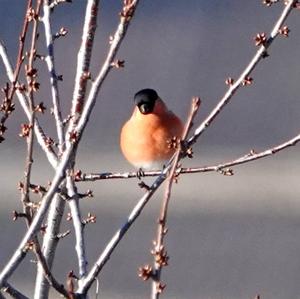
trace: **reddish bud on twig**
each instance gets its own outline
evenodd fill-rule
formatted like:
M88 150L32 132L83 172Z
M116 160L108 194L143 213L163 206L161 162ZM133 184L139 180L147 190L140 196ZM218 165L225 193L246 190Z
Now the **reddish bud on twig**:
M83 73L81 77L81 81L84 81L92 79L91 78L91 72L90 71L87 71L83 72Z
M253 149L251 149L249 153L250 156L256 155L257 153L258 152Z
M273 4L278 2L281 0L263 0L263 4L267 6L268 7L269 7Z
M133 0L124 0L123 3L123 8L121 13L120 14L121 18L125 18L125 19L127 22L132 18L134 10L133 9Z
M21 92L22 92L26 91L26 87L25 84L17 84L16 89L20 91Z
M142 266L144 267L139 267L138 270L138 276L144 281L148 280L149 278L153 277L153 272L152 267L148 264L146 265Z
M22 124L21 127L21 133L18 135L23 138L28 137L32 128L32 125L26 124Z
M116 69L123 68L124 68L125 64L125 61L123 60L117 60L111 63L112 68L113 67L118 68Z
M0 123L0 135L2 135L7 129L6 125L5 127L4 124Z
M225 84L230 86L233 85L234 81L234 79L230 77L229 77L225 80Z
M27 242L23 249L24 252L26 252L30 250L33 250L34 246L34 241L31 240Z
M57 38L63 37L67 35L68 31L66 28L62 27L61 27L59 31L60 32L58 32L52 37L55 39L59 39Z
M167 145L169 149L177 149L180 143L180 139L176 136L171 137L173 138L167 140Z
M193 158L193 150L191 147L186 150L186 154L188 158Z
M5 101L1 104L0 108L0 112L1 111L8 115L12 113L15 109L15 103L14 105L11 101L3 100Z
M18 190L23 191L24 189L24 183L20 181L18 184Z
M72 132L69 132L69 140L71 143L75 143L77 141L78 137L78 132L74 131L70 131Z
M156 241L153 241L154 247L150 252L154 257L156 263L159 264L160 267L167 266L168 264L169 257L166 250L165 249L164 245L160 245L160 246L161 247L157 248Z
M75 172L74 170L72 177L73 175L73 177L76 181L80 181L82 178L82 171L80 170L76 170Z
M82 224L85 225L89 223L96 223L96 215L92 215L89 211L87 218L82 221Z
M67 232L60 233L55 236L55 240L56 238L58 240L63 238L69 235L70 234L70 230L65 231Z
M284 37L288 37L290 32L290 28L289 30L288 26L283 26L283 27L279 29L279 34L283 35Z
M12 220L15 221L19 218L28 218L28 216L24 213L20 213L15 210L14 210L12 214L13 214L12 216Z
M67 214L67 218L66 219L67 221L71 221L72 219L72 215L69 211Z
M36 53L35 58L42 60L43 61L44 61L46 57L45 55L37 54Z
M242 85L245 86L251 85L253 82L253 78L248 76L242 81Z
M34 20L37 16L36 12L35 11L32 7L30 7L27 12L26 16L28 21L30 22Z
M43 103L42 101L41 103L40 103L35 107L35 111L38 112L42 113L43 115L44 113L46 109L46 108Z
M265 44L267 40L266 34L264 33L257 33L255 37L254 38L255 44L256 46L265 45Z
M49 137L46 137L44 140L46 145L48 148L52 146L54 143L53 139Z
M161 294L164 290L166 286L167 285L160 282L159 281L156 285L156 289L157 293Z
M37 75L37 69L33 68L29 69L28 65L25 66L26 71L26 75L29 77L36 77Z
M29 186L32 192L36 194L38 194L42 196L47 192L47 189L44 187L40 185L29 184L31 185Z
M234 173L233 169L229 168L225 168L227 169L219 169L218 172L223 175L226 176L233 176L234 174Z
M93 198L94 196L93 191L89 189L88 189L85 195L88 197Z
M40 86L40 83L35 80L31 80L29 83L29 87L35 92L39 90Z

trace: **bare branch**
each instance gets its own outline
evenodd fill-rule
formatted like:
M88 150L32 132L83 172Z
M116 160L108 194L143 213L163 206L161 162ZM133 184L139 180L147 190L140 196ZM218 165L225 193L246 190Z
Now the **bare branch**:
M34 127L35 133L37 137L37 140L41 147L44 151L49 161L53 167L57 167L57 157L52 147L45 142L46 138L46 136L41 127L39 124L38 120L36 117ZM8 57L4 44L0 40L0 55L3 61L6 71L8 78L12 83L14 79L14 76L11 64L8 58ZM26 116L30 120L31 115L27 100L25 96L19 90L15 90L18 97L20 104L25 112Z
M43 198L40 206L29 228L13 255L8 262L5 267L0 274L0 288L7 280L13 273L26 255L26 251L24 249L29 241L34 238L39 231L43 220L45 216L52 201L53 197L58 190L58 188L65 176L65 172L68 166L73 150L73 144L65 151L61 159L61 161L57 167L56 172L50 187L48 191Z
M99 0L88 0L86 7L86 11L83 29L81 46L80 47L77 58L77 66L73 96L70 121L66 139L67 145L79 140L80 136L74 128L77 122L78 118L81 114L85 96L87 84L89 77L90 59L91 61L92 50L97 23L98 10ZM76 237L76 249L79 268L79 283L85 275L87 271L87 262L85 248L86 247L79 203L79 197L77 193L75 184L73 180L74 179L67 175L67 182L68 194L71 199L69 203ZM88 118L84 121L87 122Z
M19 38L19 46L18 53L16 61L16 65L11 83L11 86L8 93L6 101L11 102L12 102L13 97L16 90L18 78L20 73L22 62L23 64L23 54L26 36L27 34L29 22L29 17L28 19L27 14L32 4L32 0L28 0L25 14L24 19L22 31ZM10 114L5 114L1 119L1 123L3 126L5 122L9 115Z
M204 121L200 125L194 132L193 136L190 137L188 141L189 146L195 143L200 136L213 121L215 118L224 108L230 101L233 96L240 87L245 85L245 79L249 79L249 76L258 64L265 56L269 48L279 33L279 31L282 26L290 13L294 7L294 5L298 0L291 0L286 2L287 3L282 13L279 18L276 22L269 36L266 40L260 47L250 62L245 69L238 78L235 83L231 84L228 90L220 101Z
M65 205L66 201L61 198L59 194L56 194L48 212L47 228L44 236L43 247L43 254L45 258L49 270L51 271L55 255L56 248L60 239L58 237L60 225L63 215ZM44 275L44 270L42 266L38 263L38 268L35 286L35 298L47 298L49 291L49 286L50 286L48 281Z
M31 219L32 213L31 208L27 205L30 201L29 197L29 193L31 174L33 159L33 148L34 138L33 129L35 121L35 117L34 96L33 97L34 90L31 83L34 79L33 72L32 73L36 49L36 40L38 25L38 21L37 19L39 15L40 11L41 4L41 0L38 0L35 15L33 19L33 26L31 40L31 46L29 54L29 58L27 68L26 76L28 88L29 109L30 114L29 123L29 131L27 137L27 153L25 169L25 175L24 186L22 189L22 195L23 209L27 216L27 219ZM28 17L25 18L28 19Z
M98 11L99 0L88 0L86 8L86 12L84 24L83 29L82 40L77 59L77 66L73 96L73 100L72 104L71 115L74 117L71 119L69 131L71 131L75 122L76 125L77 119L76 114L81 114L85 96L87 84L89 77L90 59L91 61L92 50L97 23L97 19Z
M174 180L176 179L176 170L181 157L183 157L186 149L184 147L185 142L189 132L192 126L193 121L199 108L201 103L199 98L193 98L190 112L188 116L183 134L174 158L172 164L168 177L164 197L162 203L160 215L158 222L157 234L155 243L154 248L152 252L154 256L154 265L152 279L152 299L158 299L161 293L165 286L161 283L161 276L162 268L167 265L168 261L168 257L167 252L164 245L164 238L167 232L167 218L168 208L171 196L171 192Z
M74 131L81 131L85 126L93 108L95 104L97 96L104 80L113 66L112 65L122 41L126 34L128 27L136 9L139 2L139 0L132 0L131 2L130 9L127 16L121 16L121 19L117 29L113 37L107 56L99 73L93 82L91 88L90 92L77 125Z
M54 48L53 41L53 36L51 27L50 16L50 11L51 9L49 5L49 0L44 0L43 10L44 14L42 19L44 26L45 31L46 45L48 50L48 54L45 59L46 61L50 77L50 81L52 97L53 105L53 111L55 119L58 138L59 143L59 147L60 153L64 150L64 129L62 117L61 113L60 100L57 76L55 68Z
M60 294L67 298L68 298L68 293L64 286L57 281L51 272L46 261L44 256L42 252L38 240L37 242L37 238L35 238L36 240L34 248L34 250L38 259L39 264L40 266L43 270L45 276L51 286Z
M80 199L77 192L76 187L71 176L67 176L67 181L68 195L71 199L70 198L69 204L71 212L76 238L76 244L75 248L77 253L77 257L79 266L79 284L81 280L86 275L87 269L87 262L85 250L86 246L85 245L84 233L82 219L79 204Z
M230 161L228 161L214 165L208 166L191 167L187 168L183 167L176 170L176 175L181 174L186 174L199 173L219 171L226 168L231 167L261 159L275 154L289 147L294 146L300 141L300 134L280 144L273 147L257 153L254 151L249 151L249 153L238 158ZM78 181L95 181L109 179L120 179L137 178L138 176L137 172L132 172L116 173L104 172L106 173L92 174L82 174ZM143 176L147 177L151 177L158 176L163 172L159 171L148 171L143 173Z

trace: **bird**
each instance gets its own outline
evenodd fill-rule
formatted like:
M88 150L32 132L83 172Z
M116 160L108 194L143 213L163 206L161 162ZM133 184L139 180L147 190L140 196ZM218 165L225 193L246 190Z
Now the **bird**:
M161 169L165 164L173 155L176 150L176 146L172 146L172 140L177 142L182 137L184 126L180 118L167 108L167 106L154 89L146 88L137 92L134 96L134 102L135 106L132 114L128 121L122 127L120 135L120 144L121 150L124 156L132 165L140 170L146 170Z

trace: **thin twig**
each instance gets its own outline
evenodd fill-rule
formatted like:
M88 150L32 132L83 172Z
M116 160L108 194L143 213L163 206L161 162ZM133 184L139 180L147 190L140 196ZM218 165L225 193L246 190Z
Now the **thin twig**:
M31 219L32 215L32 211L28 204L30 201L29 196L30 190L29 192L30 184L31 174L33 159L33 150L34 138L33 129L35 121L35 114L34 97L33 95L34 91L31 84L34 79L32 75L29 75L32 73L36 50L36 41L38 25L38 19L40 11L41 5L42 0L38 0L35 12L35 16L33 18L33 26L31 40L31 45L29 53L29 57L27 69L27 74L26 79L27 77L28 94L30 115L29 122L29 132L27 138L27 153L25 169L25 176L24 185L22 189L22 196L23 208L24 212L27 216L27 219Z
M73 180L71 176L67 175L67 181L68 195L70 199L69 204L73 222L76 238L76 243L75 247L77 255L77 258L79 266L79 284L81 280L86 275L87 269L87 261L85 249L85 243L84 232L79 204L80 199L77 192L76 187Z
M7 99L8 102L11 102L12 100L17 87L18 79L23 61L23 54L26 36L27 34L29 22L29 18L27 16L28 12L31 7L32 3L32 0L28 0L23 24L22 31L19 37L19 47L17 56L16 61L16 66L13 75L11 83L11 87L10 87ZM1 119L0 123L3 125L7 118L8 118L9 114L5 114Z
M82 113L79 120L77 125L73 131L76 132L81 131L85 126L93 108L96 102L97 97L102 84L107 76L109 72L113 67L113 62L117 54L119 48L127 32L128 27L133 17L139 2L139 0L132 0L131 2L129 14L121 17L121 19L117 29L113 36L108 53L101 69L97 76L93 82L90 90L89 95L83 108Z
M0 274L0 289L7 280L13 273L26 255L26 251L24 249L29 241L38 233L41 226L44 218L52 201L53 197L58 190L59 185L63 180L65 176L65 172L68 166L73 149L73 145L64 152L61 161L57 167L56 172L50 187L46 194L44 196L40 204L40 206L32 221L31 225L21 241L19 245L10 259Z
M44 151L49 161L54 168L57 166L57 157L51 145L49 145L45 142L46 140L46 136L43 130L39 124L37 117L35 120L34 129L35 133L37 137L37 140L41 147ZM14 75L12 67L10 62L8 56L6 49L2 41L0 41L0 55L3 61L8 78L12 83L14 79ZM21 91L17 89L16 91L20 104L22 107L28 119L30 119L31 115L27 99Z
M233 96L236 92L243 84L244 80L249 77L249 76L258 64L266 55L267 51L279 33L279 30L282 26L287 18L289 14L292 10L297 0L288 1L279 18L276 22L271 32L269 37L260 47L250 62L245 69L241 74L237 80L230 86L228 90L223 97L216 106L211 112L205 120L195 130L193 135L189 138L188 143L189 146L193 145L200 136L213 121L215 118L223 109L230 101Z
M72 116L69 128L70 132L76 123L78 119L78 115L80 115L82 111L88 81L90 77L90 64L95 33L97 25L97 21L99 0L88 0L86 7L85 21L84 22L82 37L82 41L80 47L77 58L77 67L75 80L75 84L73 94L73 98L71 112L71 116Z
M73 96L71 111L71 117L66 138L67 147L73 141L69 138L72 132L77 121L81 114L87 87L87 83L90 76L89 73L90 63L95 33L97 25L97 21L99 0L88 0L86 6L86 11L83 29L81 46L80 47L77 58L77 66ZM85 249L86 247L82 222L81 218L80 203L74 180L71 176L67 175L67 183L68 195L71 199L69 202L75 234L76 242L75 250L76 250L79 268L79 284L84 277L87 271L87 261ZM71 171L75 163L76 149L73 154L71 166L68 170Z
M23 294L13 287L8 283L5 283L3 287L3 291L8 294L14 299L30 299L27 297ZM3 298L5 298L4 296Z
M158 299L164 287L164 286L161 282L161 274L163 266L167 266L168 258L167 252L165 249L164 242L164 238L167 232L167 218L168 208L171 196L171 192L174 180L176 175L176 171L178 164L180 160L185 154L186 149L184 147L186 140L193 123L193 121L199 108L201 103L199 98L193 98L191 105L191 109L187 119L184 131L175 154L169 174L167 180L164 197L163 198L160 215L158 222L157 234L153 252L154 258L154 266L152 278L152 299Z
M231 167L261 159L275 154L289 147L294 146L300 141L300 134L280 144L265 150L257 153L253 150L246 154L236 159L213 165L206 166L192 167L185 167L177 168L176 175L181 174L206 173L204 172L219 172L226 168ZM105 173L86 174L82 174L81 177L76 180L79 181L86 182L95 181L109 179L122 179L137 178L138 176L137 172L129 172L119 173L103 172ZM143 177L153 177L161 175L161 171L148 171L143 173Z
M59 150L61 154L64 149L64 130L63 121L61 113L60 100L57 76L55 68L54 47L53 40L53 36L51 27L50 16L51 10L49 6L49 0L44 0L43 10L44 14L42 20L44 25L45 33L46 45L48 50L48 54L46 57L46 61L50 77L50 83L52 96L53 108L59 144Z

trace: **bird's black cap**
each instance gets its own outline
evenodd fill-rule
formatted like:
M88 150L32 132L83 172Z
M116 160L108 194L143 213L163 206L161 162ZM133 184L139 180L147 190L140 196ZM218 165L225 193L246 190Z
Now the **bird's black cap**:
M156 99L157 101L158 96L157 92L155 90L146 88L148 89L143 89L136 93L134 97L134 100L135 104L139 109L142 114L148 114L152 112L154 108L155 104Z

